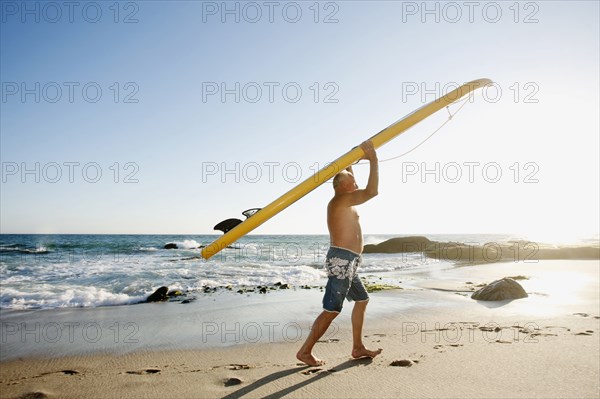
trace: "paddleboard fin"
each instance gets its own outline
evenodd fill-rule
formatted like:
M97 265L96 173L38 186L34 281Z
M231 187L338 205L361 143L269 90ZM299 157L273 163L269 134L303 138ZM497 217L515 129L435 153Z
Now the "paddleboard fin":
M252 208L247 210L246 210L241 213L245 216L246 216L246 220L247 219L252 216L256 213L262 209L263 208Z
M218 230L226 233L231 230L242 222L242 220L235 218L231 218L223 221L214 226L214 230ZM244 211L242 213L247 219L255 214L263 208L252 208Z
M241 223L242 223L242 220L234 218L230 218L223 221L214 226L214 230L218 230L224 232L222 233L226 233Z

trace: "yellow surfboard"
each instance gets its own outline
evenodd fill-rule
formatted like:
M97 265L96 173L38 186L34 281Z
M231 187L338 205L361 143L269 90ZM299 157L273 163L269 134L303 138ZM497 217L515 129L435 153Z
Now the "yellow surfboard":
M331 163L278 198L207 246L203 248L201 254L204 259L208 259L241 237L247 234L316 188L333 177L338 173L362 158L364 152L357 146ZM467 83L439 98L427 104L401 119L370 138L376 149L388 142L416 124L443 108L457 101L478 88L489 85L493 82L488 79L479 79Z

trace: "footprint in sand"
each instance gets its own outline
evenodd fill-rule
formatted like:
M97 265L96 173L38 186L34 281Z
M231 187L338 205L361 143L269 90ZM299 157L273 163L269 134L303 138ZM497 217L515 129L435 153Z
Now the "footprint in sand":
M600 316L593 316L587 313L581 312L577 312L579 313L573 313L573 315L574 315L587 318L588 317L593 317L595 319L600 319Z
M498 326L494 327L490 327L482 326L483 327L479 327L479 330L487 332L498 332L502 330L502 328Z
M224 380L224 386L226 387L238 385L242 383L242 380L238 378L234 377L232 377Z
M300 372L305 375L309 375L323 371L321 368L313 368Z
M49 397L48 394L47 394L43 392L38 391L34 392L29 392L22 395L17 398L21 399L44 399Z
M226 367L230 370L235 370L250 369L250 366L245 364L230 364L230 365Z
M66 369L67 370L63 370L54 372L49 372L43 373L36 377L40 377L43 376L57 373L61 373L67 375L75 375L80 374L80 372L76 370ZM34 378L36 378L35 376Z
M161 370L159 369L150 368L150 369L141 370L133 371L128 371L125 373L130 374L138 375L149 374L156 374L161 372Z
M319 343L335 343L340 341L339 339L331 338L332 339L322 340L316 341Z
M404 359L402 360L396 360L391 362L390 365L390 366L399 367L411 367L415 362L411 361L413 360Z

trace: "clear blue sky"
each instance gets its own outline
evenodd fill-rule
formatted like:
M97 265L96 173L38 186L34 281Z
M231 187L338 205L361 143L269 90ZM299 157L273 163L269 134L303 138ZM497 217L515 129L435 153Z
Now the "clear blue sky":
M483 77L492 78L500 91L481 92L445 128L407 156L381 165L380 196L360 208L365 233L445 233L514 232L556 234L585 234L599 231L599 3L595 1L481 2L471 10L462 3L428 3L425 11L421 2L361 1L274 3L271 9L262 2L228 2L225 14L222 2L169 1L109 2L80 2L72 9L58 1L60 9L43 2L1 2L1 152L2 161L1 224L2 233L211 233L213 225L250 207L262 206L294 186L296 172L307 178L317 162L321 166L444 91L444 87ZM332 190L327 183L255 231L264 234L326 233L325 207ZM383 160L415 147L447 118L442 112L379 150ZM367 182L367 167L357 166L358 184ZM232 91L224 97L206 91L223 85ZM440 181L421 171L434 168L439 161ZM239 173L222 174L223 168L234 169L239 161ZM473 181L467 177L469 164L475 163ZM492 183L498 169L503 173L498 182ZM216 166L216 175L202 175ZM463 177L455 181L457 165ZM297 87L303 91L295 103Z

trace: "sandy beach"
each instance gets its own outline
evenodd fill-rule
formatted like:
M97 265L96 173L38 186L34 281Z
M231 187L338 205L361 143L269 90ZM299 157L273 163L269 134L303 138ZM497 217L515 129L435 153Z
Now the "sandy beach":
M600 327L599 274L598 261L542 261L535 263L503 263L456 267L432 272L427 278L416 275L399 285L404 288L372 293L364 331L364 343L371 348L383 348L382 354L374 359L351 359L350 304L346 303L344 310L315 349L315 354L328 362L324 367L307 367L298 363L294 355L319 311L322 293L317 289L274 292L267 295L212 294L186 305L171 303L77 309L60 309L33 311L2 311L2 361L0 371L0 395L4 398L33 397L210 397L427 397L512 398L516 397L591 398L599 397L599 335ZM514 301L482 302L469 299L472 286L515 274L529 278L520 281L530 297Z
M131 399L278 398L600 399L600 1L135 1L66 1L0 0L0 399L117 398Z

